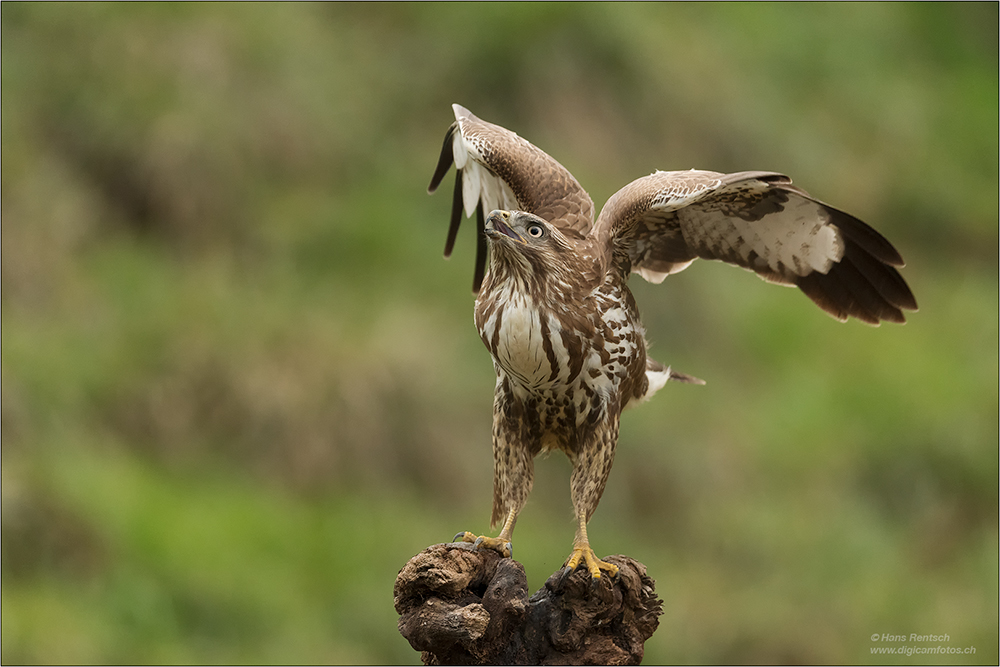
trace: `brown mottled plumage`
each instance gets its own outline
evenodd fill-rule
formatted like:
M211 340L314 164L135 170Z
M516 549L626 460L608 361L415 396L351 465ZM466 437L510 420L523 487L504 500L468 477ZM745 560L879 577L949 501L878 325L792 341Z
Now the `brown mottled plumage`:
M510 131L481 120L459 105L453 105L456 121L449 129L429 191L433 192L453 163L458 172L445 256L450 255L463 210L468 218L476 211L479 242L474 280L476 326L493 359L497 376L493 426L494 486L492 524L504 523L496 539L461 533L460 538L510 554L511 531L532 487L534 456L543 451L561 449L572 461L571 494L578 522L574 548L564 571L569 574L583 561L595 579L603 569L615 574L615 566L595 558L585 528L600 500L613 462L620 414L626 407L647 399L669 380L701 383L647 357L644 331L627 280L632 271L655 283L700 258L719 260L751 270L769 282L797 286L829 314L842 321L851 316L876 326L883 320L904 323L903 310L916 310L916 301L896 268L904 263L892 245L866 224L807 195L785 176L770 172L719 173L706 171L658 172L631 182L610 198L595 223L593 202L569 172L547 154Z

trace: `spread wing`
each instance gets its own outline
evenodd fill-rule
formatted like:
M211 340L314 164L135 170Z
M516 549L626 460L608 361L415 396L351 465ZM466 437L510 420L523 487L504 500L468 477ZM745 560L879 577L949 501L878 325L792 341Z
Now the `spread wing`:
M797 286L828 314L844 322L850 315L877 327L881 320L904 323L903 310L917 310L917 303L897 269L905 264L897 251L884 237L859 219L824 204L793 185L787 176L770 172L745 172L730 174L694 170L682 172L657 172L628 184L606 203L593 232L628 252L632 270L655 284L688 266L696 258L719 260L751 270L768 282Z
M537 215L554 225L567 235L583 238L593 226L594 206L589 196L567 170L547 154L509 130L481 120L460 105L453 104L456 120L446 134L438 164L428 189L431 194L435 191L453 163L456 167L456 178L451 220L444 255L450 257L463 212L467 218L477 214L477 252L473 291L478 292L484 276L486 259L486 243L484 233L484 213L497 209L520 210Z

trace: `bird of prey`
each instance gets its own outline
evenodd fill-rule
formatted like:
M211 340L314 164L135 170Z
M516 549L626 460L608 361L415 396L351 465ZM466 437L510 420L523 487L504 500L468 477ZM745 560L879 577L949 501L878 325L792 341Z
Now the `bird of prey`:
M493 430L494 486L491 528L503 522L496 538L463 532L454 538L512 555L512 529L533 485L533 458L542 451L561 450L572 460L571 493L577 523L573 549L563 569L563 580L583 563L594 580L618 574L615 565L597 558L588 541L587 525L601 498L613 461L623 409L648 399L670 380L700 382L650 358L637 307L626 282L632 272L655 284L690 265L697 258L720 260L754 272L768 282L798 287L822 309L840 321L853 317L876 327L881 321L904 323L903 310L917 310L915 298L896 269L905 263L887 239L863 222L812 197L782 174L760 171L725 174L708 171L658 171L629 183L608 200L595 222L593 201L572 175L552 157L514 133L482 120L458 104L428 191L433 194L453 163L456 168L455 192L444 256L450 256L462 216L476 214L478 243L474 279L476 326L493 359L496 376Z

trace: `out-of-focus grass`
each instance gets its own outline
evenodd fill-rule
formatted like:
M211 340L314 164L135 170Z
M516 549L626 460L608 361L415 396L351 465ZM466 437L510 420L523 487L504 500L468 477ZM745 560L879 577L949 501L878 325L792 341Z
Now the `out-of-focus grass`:
M997 658L998 353L996 5L151 5L14 5L2 11L2 210L3 662L416 663L420 658L396 632L391 590L396 571L418 550L462 530L485 531L490 499L492 368L471 324L472 233L463 229L452 262L440 261L450 194L424 194L453 101L519 132L570 167L599 204L626 181L657 168L777 169L816 195L871 222L900 248L921 310L903 327L835 323L794 290L780 290L718 263L697 265L659 286L633 281L656 358L709 381L705 387L668 385L651 403L625 414L614 472L589 532L599 553L626 553L646 563L665 602L661 627L647 645L647 662L899 662L872 654L872 634L949 633L953 647L977 646L974 656L908 656L907 662L991 662ZM534 590L563 562L573 535L566 460L538 460L535 490L519 523L514 546Z
M6 661L25 661L141 663L232 662L405 662L413 658L406 641L390 632L396 617L391 605L391 584L402 556L426 543L424 512L400 495L359 494L306 503L260 481L220 470L170 472L105 443L72 442L82 451L60 451L30 470L51 510L32 519L63 521L77 541L62 545L64 562L19 565L37 571L6 583L3 614ZM15 504L11 514L17 522L19 502L29 502L14 490L4 500Z

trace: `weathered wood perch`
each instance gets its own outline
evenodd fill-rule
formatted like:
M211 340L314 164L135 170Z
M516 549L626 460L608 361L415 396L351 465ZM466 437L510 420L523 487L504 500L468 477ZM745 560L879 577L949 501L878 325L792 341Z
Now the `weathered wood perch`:
M523 565L490 549L477 550L469 543L435 544L412 558L400 571L394 586L394 606L400 617L397 627L415 650L423 651L423 664L638 664L643 659L644 643L657 628L662 605L644 565L626 556L611 556L605 559L619 566L619 575L613 582L606 577L593 586L588 572L581 567L560 587L556 586L562 570L556 571L530 599Z

